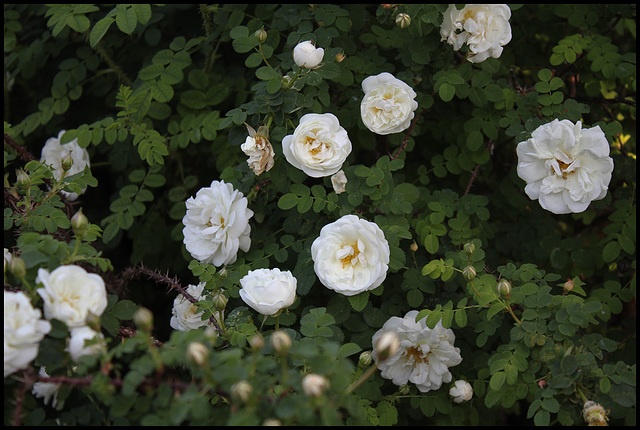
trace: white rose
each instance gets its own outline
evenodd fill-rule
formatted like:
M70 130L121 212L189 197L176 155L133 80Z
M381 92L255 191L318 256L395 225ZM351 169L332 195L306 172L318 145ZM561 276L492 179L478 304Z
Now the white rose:
M362 87L365 94L361 104L361 115L364 125L371 131L380 135L385 135L400 132L408 129L414 116L419 103L415 102L416 92L404 82L395 78L391 73L383 72L378 75L370 76L363 80Z
M240 296L244 302L256 311L263 315L267 316L276 314L277 312L290 306L294 303L296 297L297 283L297 279L292 275L290 271L281 271L277 268L271 269L264 268L251 271L240 280L241 288L239 292Z
M28 297L23 292L11 292L4 290L4 378L17 371L26 368L37 356L40 342L51 329L51 323L41 319L41 313L39 309L33 307Z
M5 275L12 259L12 255L10 251L6 248L4 248L4 273Z
M253 172L257 175L270 170L273 166L275 153L271 144L268 139L268 132L265 127L260 127L258 132L248 125L246 125L249 132L249 135L241 146L241 150L250 158L246 161Z
M44 301L44 314L47 319L57 319L65 323L69 328L85 326L87 317L91 313L96 316L101 316L107 306L107 294L104 281L98 274L88 273L82 268L74 265L64 265L57 268L50 273L47 269L39 268L36 283L42 283L44 288L39 288L37 291Z
M338 220L323 227L318 238L314 241L311 247L311 255L314 262L314 270L323 285L342 294L349 296L377 288L386 277L390 256L390 249L382 231L376 224L359 218L355 215L345 215Z
M57 405L57 397L61 384L52 383L44 382L37 382L33 384L32 393L36 398L43 398L44 405L47 405L52 398L53 400L51 406L55 408ZM41 367L39 371L39 375L45 377L50 377L46 372L44 367Z
M352 150L352 144L345 129L340 126L338 118L331 113L324 114L307 114L302 117L293 134L285 137L282 141L283 152L288 162L308 175L315 178L329 176L340 170L344 162Z
M330 177L331 181L335 193L340 194L346 191L347 177L342 169Z
M248 202L242 193L223 181L213 181L210 187L201 188L196 194L195 198L191 197L186 201L187 212L183 219L184 227L183 231L186 248L194 258L199 261L218 266L235 263L237 256L238 250L248 251L251 245L249 220L253 215L253 211L247 208Z
M471 385L466 381L462 380L458 380L454 382L454 386L450 388L449 392L450 396L454 397L454 402L459 403L470 400L473 395L473 389Z
M66 349L69 353L74 361L78 362L80 358L86 355L97 355L105 350L104 336L100 333L87 326L83 326L70 329L70 338ZM91 341L97 337L98 341L85 345L85 341Z
M580 121L575 124L568 120L557 120L544 124L534 130L530 139L519 143L517 147L518 162L516 174L526 182L525 192L533 200L537 199L543 208L556 214L579 213L586 210L591 201L605 198L614 166L613 160L609 155L610 149L608 141L599 126L584 130Z
M305 41L297 44L293 51L293 57L295 62L299 67L310 68L316 68L322 61L324 54L324 48L316 48L311 41Z
M71 168L66 172L66 176L70 176L84 171L85 166L90 166L89 154L86 149L79 146L77 138L65 144L61 144L60 140L66 130L59 131L58 138L49 138L46 142L41 153L41 162L52 166L54 178L58 181L62 178L64 171L62 167L62 160L70 154L73 161ZM78 198L78 194L62 191L63 195L70 201L74 201ZM86 187L82 192L83 194L86 190Z
M172 317L170 321L170 326L177 330L184 331L193 330L203 326L211 324L209 319L203 320L202 316L205 311L197 312L197 305L192 303L180 293L174 300L172 312ZM206 283L202 282L197 285L188 285L186 292L197 300L201 300L205 296L204 289ZM215 313L214 318L218 320L219 313Z
M490 57L499 58L504 46L511 40L512 36L509 20L511 15L511 9L505 4L468 4L462 10L457 10L455 5L451 4L444 13L443 22L441 26L441 40L453 45L454 50L459 50L466 41L469 49L468 61L476 63L482 62Z
M395 385L402 386L409 382L414 383L421 392L426 392L439 389L443 383L451 382L452 376L447 368L460 364L462 360L459 348L454 347L455 336L451 329L445 329L440 322L432 329L428 329L425 318L416 323L417 309L407 313L404 318L392 317L386 321L382 328L375 333L372 339L373 350L372 355L381 371L381 376L392 381ZM385 360L380 360L376 348L379 339L385 332L396 332L400 342L400 348L396 353Z

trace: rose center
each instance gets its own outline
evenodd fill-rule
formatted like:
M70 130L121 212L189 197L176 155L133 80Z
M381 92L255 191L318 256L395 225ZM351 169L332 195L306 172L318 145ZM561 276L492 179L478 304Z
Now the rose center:
M409 357L413 358L414 362L419 363L423 363L428 364L429 362L427 353L424 357L422 354L422 351L416 347L411 347L407 349L406 350L405 354L409 359Z
M342 246L337 253L338 258L341 262L344 269L348 265L354 266L360 261L364 259L364 255L360 256L361 252L356 241L355 243Z
M568 175L574 173L579 166L580 168L580 161L572 159L572 158L562 151L557 151L554 155L555 159L551 166L551 173L560 176L564 179L567 179Z

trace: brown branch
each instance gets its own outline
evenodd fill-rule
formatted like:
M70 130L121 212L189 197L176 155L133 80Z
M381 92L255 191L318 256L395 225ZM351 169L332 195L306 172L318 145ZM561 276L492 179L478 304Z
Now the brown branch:
M397 159L401 152L406 148L406 144L410 135L418 120L424 111L426 109L422 108L420 112L416 115L403 140L400 146L400 147L396 153L392 158L391 156L391 160L393 160Z

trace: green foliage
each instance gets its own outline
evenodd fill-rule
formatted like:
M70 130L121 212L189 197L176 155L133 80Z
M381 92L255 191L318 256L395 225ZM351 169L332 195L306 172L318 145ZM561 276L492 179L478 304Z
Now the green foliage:
M447 5L294 4L160 5L133 4L93 5L5 5L4 246L25 262L25 273L5 269L5 290L24 290L40 310L43 302L35 291L38 270L76 263L104 277L110 301L99 322L108 349L74 363L66 349L69 328L55 319L31 367L5 378L5 424L48 425L262 425L274 419L285 425L423 425L584 424L581 408L587 398L606 407L610 425L635 425L636 171L636 8L630 5L512 5L512 38L499 57L472 64L441 39L440 27ZM582 121L585 127L600 126L608 140L615 166L606 197L579 214L555 215L528 198L517 172L516 145L553 119ZM358 359L372 350L372 337L390 317L402 317L412 309L431 329L440 323L453 330L463 363L450 369L454 380L467 380L475 389L472 401L453 403L448 384L423 394L412 383L398 387ZM380 226L391 249L387 277L377 289L346 297L322 286L315 273L310 248L324 226L351 213ZM251 211L251 247L233 263L220 267L194 260L183 244L185 201L215 180L224 180L246 196ZM333 113L348 133L353 149L342 168L348 180L345 192L337 193L329 177L313 179L287 162L280 144L307 113ZM368 131L360 117L363 79L387 71L416 90L418 107L408 130L383 136ZM251 270L276 267L291 271L297 280L297 301L277 316L264 317L242 303L239 280ZM44 142L62 129L62 145L74 140L91 155L91 167L56 181L50 166L38 160ZM223 313L214 326L183 332L170 328L172 302L190 284L205 283L205 295L195 304L204 321ZM275 152L274 167L256 177L240 147L248 135L246 125L267 128ZM299 68L291 56L295 45L309 39L324 50L323 62L315 69ZM40 365L61 384L55 408L31 393ZM304 394L302 379L309 372L325 376L330 387L318 398ZM293 342L288 354L277 353L270 341L275 330L285 331ZM152 331L133 323L140 305L153 311ZM84 233L75 232L70 218L81 208L90 221ZM186 352L196 342L210 352L200 365ZM245 380L254 388L245 402L232 387ZM395 24L399 12L411 16L407 28ZM81 193L78 200L70 203L60 191ZM500 294L497 285L508 280L511 294ZM220 312L215 295L229 300Z

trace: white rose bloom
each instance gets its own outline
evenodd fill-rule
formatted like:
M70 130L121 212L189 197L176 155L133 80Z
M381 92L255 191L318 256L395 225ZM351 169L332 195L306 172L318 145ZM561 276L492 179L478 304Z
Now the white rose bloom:
M451 382L452 376L447 368L460 364L462 360L459 348L454 347L455 335L451 329L445 329L440 322L433 329L429 329L426 325L426 318L415 323L418 310L412 310L406 314L404 318L391 317L373 337L372 342L374 349L372 355L381 371L381 376L387 379L391 379L394 384L401 386L409 382L414 383L421 392L426 392L439 389L443 383ZM396 354L383 361L379 361L376 346L378 340L384 333L390 331L396 332L400 342L400 347Z
M85 166L90 166L89 154L86 149L79 146L77 138L65 144L61 144L60 140L66 130L59 131L58 138L49 138L46 142L41 153L41 162L52 166L54 178L59 181L62 177L64 171L62 167L62 160L70 154L73 161L71 168L66 172L66 176L70 176L84 171ZM78 198L78 194L62 191L63 195L70 201L74 201ZM86 192L85 188L82 193Z
M470 400L473 395L473 389L471 385L466 381L462 380L458 380L454 382L454 386L450 388L449 392L450 396L454 397L454 402L459 403Z
M51 329L51 325L49 321L42 320L40 310L33 307L28 297L23 292L11 292L4 290L4 378L17 371L26 368L36 357L39 350L39 343Z
M186 299L181 293L174 300L172 312L172 317L170 321L170 326L176 330L184 331L193 330L203 326L211 324L209 319L202 320L202 315L205 311L197 312L197 305ZM197 300L200 300L205 297L204 290L206 283L202 282L197 285L188 285L186 292ZM214 313L214 319L218 320L219 313Z
M12 255L10 251L6 248L4 248L4 274L6 274L8 267L12 259Z
M339 293L350 296L374 289L381 285L386 277L390 256L390 251L388 243L381 229L374 223L361 219L355 215L345 215L336 221L323 227L318 238L314 241L311 247L311 255L314 262L314 270L323 285Z
M266 136L260 133L264 127L260 127L258 134L257 132L247 124L247 128L249 131L249 135L241 146L241 150L250 158L246 161L253 172L257 175L270 170L273 166L275 153L271 144ZM263 133L268 134L265 127Z
M580 120L575 124L568 120L555 120L535 129L530 139L519 143L517 147L518 162L516 174L526 182L525 192L533 200L537 199L543 208L556 214L579 213L586 210L591 201L601 199L606 196L614 165L613 160L609 155L610 147L605 135L599 126L583 130Z
M104 336L100 333L87 326L83 326L70 329L70 338L66 349L69 353L74 361L78 362L82 356L89 355L97 355L105 350ZM85 341L90 341L96 337L98 337L98 341L89 345L85 345Z
M371 131L380 135L385 135L404 131L409 127L419 104L415 101L416 93L408 84L396 78L390 73L384 72L377 75L368 77L363 80L362 87L365 94L361 104L361 115L364 125Z
M32 393L36 398L43 398L44 405L47 405L52 398L53 400L51 406L55 408L57 405L57 397L61 384L52 383L44 382L37 382L33 384ZM46 372L44 367L41 367L39 371L39 375L45 377L50 377Z
M197 192L195 198L191 197L186 201L186 214L183 219L184 244L192 256L199 261L218 266L235 263L237 257L238 250L248 251L251 243L249 219L254 215L253 211L248 208L248 201L240 191L234 189L232 185L221 181L213 181L210 187L202 188Z
M347 177L342 169L330 177L331 181L335 193L340 194L346 191Z
M44 302L44 314L47 319L57 319L65 323L70 328L85 326L87 317L91 313L96 316L101 316L108 304L105 284L103 279L97 274L86 272L83 268L73 265L64 265L57 268L50 273L47 269L39 268L36 283L42 283L44 287L37 290Z
M315 178L329 176L340 170L344 162L352 150L352 144L345 129L340 126L338 118L334 114L327 113L325 114L307 114L302 117L293 134L285 137L282 141L283 152L288 162L308 175Z
M256 311L263 315L267 316L276 314L277 312L290 306L294 303L296 297L297 283L297 279L292 275L290 271L282 271L276 268L272 269L264 268L250 271L240 280L241 288L239 292L240 296L244 302Z
M443 22L441 26L441 41L447 41L457 52L465 42L469 48L468 61L476 63L482 62L490 57L499 58L505 45L511 40L512 34L509 22L512 10L505 4L468 4L462 10L457 10L455 5L451 4L444 13Z
M305 41L297 44L293 51L293 57L295 62L299 67L310 68L317 68L322 61L324 54L324 48L316 48L311 41Z

